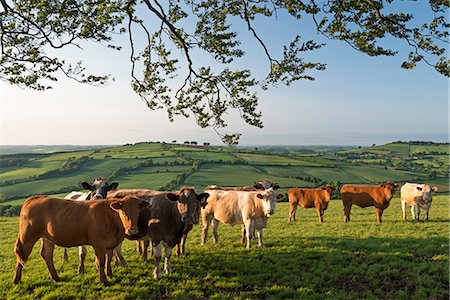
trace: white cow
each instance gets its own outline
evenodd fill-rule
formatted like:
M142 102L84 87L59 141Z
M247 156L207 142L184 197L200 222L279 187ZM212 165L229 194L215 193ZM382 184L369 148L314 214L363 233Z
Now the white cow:
M406 203L410 206L412 217L415 220L419 220L420 208L423 208L426 212L426 220L429 220L429 210L431 206L432 202L432 192L436 192L438 190L437 187L430 187L429 185L425 184L410 183L406 182L401 188L401 199L403 216L403 220L406 220Z
M214 190L204 189L209 195L206 207L202 209L202 236L201 243L204 244L207 236L207 232L211 222L213 222L213 238L214 242L218 243L218 235L217 230L219 222L230 225L244 224L244 228L246 235L246 245L247 249L251 248L252 232L253 228L257 229L259 245L263 246L262 237L262 229L267 226L267 218L275 213L276 202L284 198L284 194L277 194L272 187L264 191L245 191L223 190Z

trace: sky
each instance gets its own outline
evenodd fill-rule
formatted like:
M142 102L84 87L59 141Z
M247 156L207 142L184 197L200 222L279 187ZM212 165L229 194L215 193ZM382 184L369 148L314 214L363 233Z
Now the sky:
M448 79L422 63L412 71L399 68L408 51L400 46L398 57L371 57L357 52L342 42L325 40L316 35L312 27L304 27L281 15L276 23L259 20L255 23L262 37L269 44L269 49L275 53L281 49L281 44L290 41L296 32L300 32L306 37L312 37L327 43L325 47L307 56L310 60L327 63L327 70L315 74L316 81L299 81L289 87L281 86L258 92L260 98L258 108L262 111L264 128L260 129L244 124L236 111L231 111L227 117L228 127L223 132L242 133L240 145L363 145L381 144L398 140L428 140L440 142L449 142L448 117L449 113L448 100L449 90ZM61 76L51 91L40 92L16 87L0 80L0 145L39 145L69 144L80 145L121 144L148 141L195 141L221 145L221 140L211 128L201 129L195 123L194 119L179 117L172 124L164 111L150 111L145 104L131 89L129 76L130 70L128 49L117 53L100 45L83 45L84 50L66 48L62 54L74 60L82 60L91 72L112 73L116 80L100 88L81 84ZM247 56L238 62L255 71L256 75L262 77L268 66L261 48L251 38L245 27L237 24ZM194 59L204 59L201 55L195 55ZM389 40L385 42L397 46L395 42Z

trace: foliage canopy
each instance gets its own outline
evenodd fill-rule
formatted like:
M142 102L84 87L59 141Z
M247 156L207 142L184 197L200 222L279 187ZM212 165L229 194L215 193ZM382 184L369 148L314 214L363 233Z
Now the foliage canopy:
M171 122L175 115L193 116L200 127L213 127L227 144L236 145L240 134L222 135L217 131L227 126L224 116L229 109L237 109L245 122L253 126L262 127L261 112L257 110L258 98L255 89L281 84L289 85L293 82L301 79L314 80L313 73L325 69L325 64L305 60L306 53L319 49L325 45L312 40L303 40L299 34L287 45L280 45L282 57L275 57L261 37L260 31L255 24L256 19L276 19L282 14L296 19L302 26L309 21L320 34L332 39L344 41L356 50L371 56L394 56L398 51L380 44L387 38L393 38L402 42L411 50L402 64L403 68L412 69L421 61L445 76L449 76L449 61L446 55L449 23L446 17L449 5L448 0L428 0L430 20L419 20L407 11L418 1L388 0L169 0L65 0L0 0L0 41L1 45L0 78L18 86L41 90L50 88L59 72L82 83L95 84L105 84L112 76L108 74L89 74L81 61L75 64L69 63L63 53L56 51L71 46L81 47L83 42L96 42L119 51L123 48L113 37L117 34L127 35L130 49L131 87L147 104L150 109L165 109ZM246 55L241 44L241 35L233 25L240 23L245 26L264 52L269 66L267 74L260 80L239 60ZM205 60L194 59L196 53L213 58L214 64L210 64ZM140 47L141 41L137 41L143 34L146 38L145 46Z

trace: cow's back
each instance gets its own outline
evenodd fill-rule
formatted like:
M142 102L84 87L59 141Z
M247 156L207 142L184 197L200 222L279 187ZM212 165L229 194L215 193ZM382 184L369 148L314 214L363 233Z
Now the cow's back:
M304 208L310 208L315 207L317 201L318 204L325 202L324 197L324 193L322 189L314 189L294 188L290 188L288 191L288 196L290 204L297 203L300 205Z
M95 233L112 230L115 235L122 227L120 220L116 213L109 207L109 203L105 200L77 201L55 198L47 196L30 197L23 205L20 216L21 221L20 223L23 227L27 226L32 231L60 246L69 247L92 244L90 237ZM21 231L25 228L20 228Z
M230 191L204 190L210 194L207 201L208 203L202 211L203 214L209 215L213 215L215 219L227 224L233 225L242 223L244 215L251 213L254 204L252 200L258 192Z
M344 204L355 204L361 207L373 206L380 207L388 207L390 199L387 199L385 192L383 187L379 186L364 186L344 185L341 189L342 202L343 200Z

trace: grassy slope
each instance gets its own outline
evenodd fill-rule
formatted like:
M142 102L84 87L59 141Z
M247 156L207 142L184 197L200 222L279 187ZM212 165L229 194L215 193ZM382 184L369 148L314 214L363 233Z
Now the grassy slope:
M18 218L0 218L0 266L0 298L25 299L62 297L111 299L140 298L216 298L224 299L267 298L353 299L358 298L411 299L448 299L449 231L449 196L435 197L429 222L401 221L400 199L394 198L389 208L385 211L383 225L376 224L374 208L361 209L356 207L352 210L352 221L346 225L342 221L342 205L340 200L333 200L325 214L325 224L319 224L314 210L299 209L297 223L287 223L288 203L279 203L275 214L269 221L269 226L264 232L266 247L262 249L255 247L249 252L239 245L240 226L219 225L220 245L213 245L210 236L205 246L199 246L200 226L196 225L189 237L187 245L188 257L174 257L172 266L174 273L157 282L151 279L151 265L140 261L134 249L134 242L124 241L124 255L130 266L126 270L117 267L113 269L115 276L108 287L100 287L98 280L98 273L94 267L92 247L88 247L87 274L80 276L76 275L77 251L74 247L69 251L70 261L64 266L61 261L62 248L58 247L55 252L55 264L63 282L51 283L44 264L38 255L40 245L35 245L32 255L24 271L22 284L17 286L12 285L12 276L15 264L13 246L18 228Z

